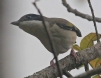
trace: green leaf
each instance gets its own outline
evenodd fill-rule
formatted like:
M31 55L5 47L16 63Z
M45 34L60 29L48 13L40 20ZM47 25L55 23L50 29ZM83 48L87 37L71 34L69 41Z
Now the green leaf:
M77 44L74 44L73 46L73 50L74 49L78 51L82 50L81 49Z

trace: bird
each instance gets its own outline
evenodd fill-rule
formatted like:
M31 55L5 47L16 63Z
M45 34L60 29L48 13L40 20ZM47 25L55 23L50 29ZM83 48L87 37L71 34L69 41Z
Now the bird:
M19 20L11 22L12 25L16 25L17 26L24 31L34 36L40 40L40 41L49 52L53 53L51 48L49 39L47 35L47 33L42 22L43 21L42 16L44 19L44 21L46 25L48 31L49 31L52 38L52 42L53 40L56 56L58 56L60 54L67 52L70 48L71 50L70 56L71 54L77 61L77 56L73 48L73 44L75 44L77 36L80 37L82 37L81 32L76 26L67 20L62 18L54 18L56 17L52 18L51 16L51 18L49 17L43 16L36 14L29 13L31 14L27 14L21 17ZM54 57L50 62L50 64L51 66L55 64L54 61Z

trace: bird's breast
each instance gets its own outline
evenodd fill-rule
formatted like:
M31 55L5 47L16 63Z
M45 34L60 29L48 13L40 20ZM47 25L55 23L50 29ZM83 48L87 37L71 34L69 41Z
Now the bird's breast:
M71 46L75 43L76 39L76 33L72 31L62 29L57 26L53 26L49 28L48 27L50 34L51 38L52 36L52 40L54 44L54 45L57 55L61 53L63 53L67 51L71 48L73 47ZM49 39L47 36L46 31L43 29L39 29L41 30L37 32L37 37L45 47L48 51L52 52Z
M77 35L76 34L74 31L67 30L63 29L56 25L55 25L50 28L51 34L53 38L54 42L56 48L59 53L63 53L67 51L71 48L72 48L72 47L76 40Z
M58 25L48 26L48 23L46 24L49 32L50 32L50 36L52 37L52 40L54 44L54 47L56 51L57 55L61 53L63 53L69 50L75 42L76 40L76 33L72 31L63 29L57 26ZM38 23L39 24L36 23L35 25L30 27L28 26L27 25L25 30L24 28L25 28L24 26L23 30L33 35L38 38L47 50L52 53L52 48L51 50L50 42L45 30L43 25Z

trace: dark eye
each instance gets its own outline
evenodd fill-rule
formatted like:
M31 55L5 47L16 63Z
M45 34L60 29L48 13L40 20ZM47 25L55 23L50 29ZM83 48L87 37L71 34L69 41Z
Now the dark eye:
M27 16L26 18L30 20L31 18L32 20L32 16Z

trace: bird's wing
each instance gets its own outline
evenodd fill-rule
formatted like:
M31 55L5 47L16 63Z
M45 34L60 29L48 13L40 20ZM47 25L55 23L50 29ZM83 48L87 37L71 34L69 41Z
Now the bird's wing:
M61 28L66 30L70 30L76 32L77 36L81 37L82 36L80 30L74 25L70 22L62 18L48 18L47 20L52 23L49 24L55 24Z
M72 31L76 32L77 36L81 37L82 36L80 31L76 26L69 22L67 23L62 23L56 22L57 25L61 28Z

